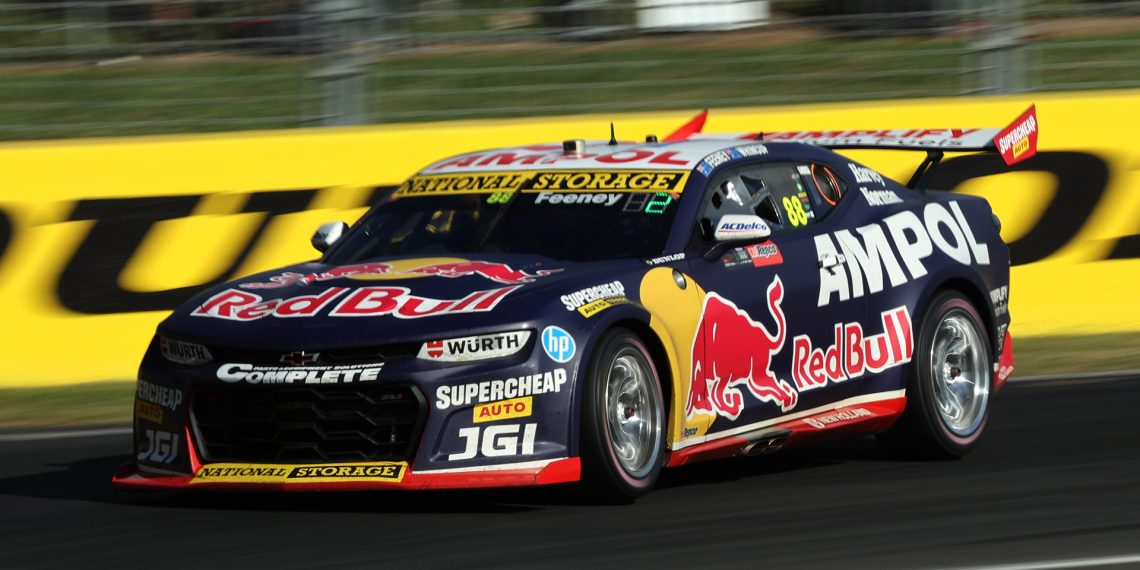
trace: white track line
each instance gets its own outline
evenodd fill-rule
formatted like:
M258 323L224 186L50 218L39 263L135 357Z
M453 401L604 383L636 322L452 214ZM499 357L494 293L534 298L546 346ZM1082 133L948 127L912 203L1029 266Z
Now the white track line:
M1050 375L1029 376L1023 377L1014 376L1006 380L1007 383L1026 383L1069 380L1091 380L1121 378L1140 377L1140 370L1120 370L1120 371L1077 373Z
M1140 555L1125 555L1063 560L1033 562L963 567L959 567L954 570L1043 570L1100 567L1127 564L1140 563Z
M56 439L65 439L114 435L128 434L132 432L132 427L113 427L111 428L104 428L84 430L69 430L38 432L19 433L7 434L0 434L0 442L11 442L32 441Z

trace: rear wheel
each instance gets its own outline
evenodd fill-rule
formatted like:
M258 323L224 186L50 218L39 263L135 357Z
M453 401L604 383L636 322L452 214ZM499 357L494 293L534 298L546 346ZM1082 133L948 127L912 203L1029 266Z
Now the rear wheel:
M964 455L975 447L987 423L994 375L990 338L976 309L962 294L954 291L943 291L935 296L919 328L915 354L907 390L907 408L897 424L879 437L880 442L889 450L899 455L926 458L952 458Z
M609 501L631 500L644 494L652 488L663 466L665 433L665 411L659 378L651 357L643 342L628 329L616 328L605 333L599 342L586 377L582 413L583 479L588 489L595 497Z

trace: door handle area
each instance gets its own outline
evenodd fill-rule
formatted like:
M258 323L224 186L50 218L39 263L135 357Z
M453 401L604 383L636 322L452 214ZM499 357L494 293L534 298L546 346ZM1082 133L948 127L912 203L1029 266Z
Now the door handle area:
M823 254L819 259L819 268L830 269L835 267L839 264L846 261L844 256L841 254Z

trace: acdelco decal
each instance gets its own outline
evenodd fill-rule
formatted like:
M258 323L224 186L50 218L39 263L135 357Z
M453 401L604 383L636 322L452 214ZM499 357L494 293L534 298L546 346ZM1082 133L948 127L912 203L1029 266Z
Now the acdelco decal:
M191 312L192 316L215 318L238 321L251 321L267 317L281 318L314 317L334 300L344 297L327 315L331 317L359 317L394 316L403 320L443 315L491 311L511 292L520 286L507 287L472 292L463 298L452 300L414 296L407 287L367 287L352 289L340 287L330 288L318 294L267 300L248 292L230 289L216 294Z
M816 236L814 241L817 253L821 260L830 257L840 260L838 264L828 267L821 265L819 270L820 286L817 306L829 305L837 295L839 301L862 297L867 292L873 294L884 290L884 269L891 288L925 276L927 272L922 260L931 255L936 249L958 263L989 265L989 251L986 244L978 242L957 202L949 202L949 209L938 203L927 204L921 217L910 211L903 211L884 218L883 222L859 227L855 231L843 230Z
M535 395L560 392L567 380L567 371L563 368L558 368L548 372L451 386L445 385L437 388L435 407L440 410L469 405L473 403L486 403Z
M402 481L408 466L402 462L382 463L349 463L314 465L296 465L221 463L210 464L200 468L191 480L190 484L211 483L239 483L272 484L345 482L350 481L396 483Z
M473 410L473 422L478 423L526 417L531 416L533 409L533 396L527 396L518 398L485 404L476 405Z
M806 335L797 335L793 341L793 377L799 392L820 388L830 383L837 383L861 377L866 373L876 373L910 362L913 352L913 332L911 319L907 307L899 307L882 313L880 318L884 332L871 336L866 336L860 323L835 324L834 329L834 343L825 349L813 347L812 339Z

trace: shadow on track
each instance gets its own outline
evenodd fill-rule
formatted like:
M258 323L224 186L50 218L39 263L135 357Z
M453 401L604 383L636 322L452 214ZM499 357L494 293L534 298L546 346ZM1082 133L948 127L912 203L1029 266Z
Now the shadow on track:
M111 487L110 478L118 466L131 460L129 454L82 459L68 464L48 464L61 469L0 480L0 495L83 501L154 508L281 512L469 513L512 513L564 507L595 506L599 504L584 500L577 486L573 485L540 488L398 492L306 492L268 493L223 491L188 493L121 491ZM665 493L672 489L682 489L764 477L786 472L810 469L854 461L881 461L890 459L871 438L791 450L772 455L713 461L664 471L654 493Z

